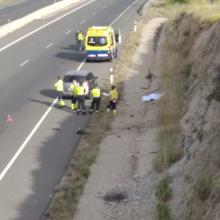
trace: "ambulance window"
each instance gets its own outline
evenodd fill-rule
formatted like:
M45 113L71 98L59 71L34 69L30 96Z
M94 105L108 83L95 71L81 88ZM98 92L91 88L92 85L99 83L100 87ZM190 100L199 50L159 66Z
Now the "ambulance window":
M95 41L93 37L89 37L88 39L88 43L91 44L95 44Z
M103 36L104 37L97 37L93 36L95 37L88 37L88 45L93 46L103 46L107 45L107 38Z

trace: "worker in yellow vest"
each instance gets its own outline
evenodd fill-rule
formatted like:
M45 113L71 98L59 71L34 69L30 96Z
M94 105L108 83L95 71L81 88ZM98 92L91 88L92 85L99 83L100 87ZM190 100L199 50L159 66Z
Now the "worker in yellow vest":
M91 91L92 100L91 105L89 112L91 114L93 111L94 107L96 108L96 112L99 112L99 110L101 99L101 91L99 87L98 86L97 84Z
M80 81L79 86L76 87L76 94L78 107L77 108L77 114L78 114L82 111L83 114L86 115L85 102L85 89L82 82L81 83Z
M113 111L113 115L116 116L117 110L116 111L117 106L117 102L119 97L119 95L115 85L112 85L111 90L109 93L109 103L107 107L107 111L108 113L111 109Z
M83 50L84 38L82 31L78 31L77 36L77 46L80 51Z
M56 92L57 90L58 96L58 105L59 107L63 107L65 106L65 102L63 100L63 88L64 90L63 85L63 81L59 75L57 78L57 81L54 85Z
M70 90L72 94L71 101L71 109L75 111L77 110L77 94L76 96L77 90L76 92L78 84L76 80L73 80L73 81L70 86Z

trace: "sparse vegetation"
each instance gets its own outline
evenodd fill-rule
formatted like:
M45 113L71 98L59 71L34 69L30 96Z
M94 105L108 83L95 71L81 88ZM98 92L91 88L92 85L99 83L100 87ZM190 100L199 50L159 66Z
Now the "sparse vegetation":
M214 183L213 178L209 176L203 176L199 178L198 178L195 183L193 187L193 189L197 197L202 201L206 200L209 196L212 191L212 190Z
M156 192L156 194L155 194L159 201L166 202L170 200L172 196L172 190L170 186L170 182L169 178L164 178L166 179L161 180L157 187Z
M170 208L167 206L168 205L162 202L158 203L158 204L156 208L156 220L171 220L171 213Z
M158 200L158 203L156 209L156 220L171 220L171 211L167 203L171 198L172 196L172 190L170 186L170 182L169 177L167 177L162 180L161 180L157 186L156 192L155 194Z

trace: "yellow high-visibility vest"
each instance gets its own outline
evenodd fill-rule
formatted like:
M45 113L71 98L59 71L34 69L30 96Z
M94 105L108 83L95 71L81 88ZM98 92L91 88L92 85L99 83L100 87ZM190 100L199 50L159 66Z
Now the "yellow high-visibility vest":
M72 83L70 86L71 91L73 96L75 96L77 93L77 88L78 86L77 85Z
M84 40L84 37L82 33L79 33L78 36L78 40Z
M55 88L57 92L63 92L63 79L62 81L61 79L57 81L54 85Z
M101 94L100 89L98 88L94 88L94 90L93 88L91 92L92 96L92 97L97 98L99 98Z
M85 88L82 86L77 86L76 91L76 95L80 96L85 95Z
M118 99L118 93L116 89L112 90L111 90L109 94L110 98L110 100L114 100L117 101Z

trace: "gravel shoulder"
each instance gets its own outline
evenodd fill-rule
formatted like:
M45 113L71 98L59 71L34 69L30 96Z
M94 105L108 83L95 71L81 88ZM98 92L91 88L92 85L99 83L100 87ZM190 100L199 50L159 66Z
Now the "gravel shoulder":
M138 220L145 219L149 220L153 219L155 206L154 188L158 181L157 175L152 168L152 160L157 150L157 144L155 138L157 127L157 102L152 102L146 103L141 102L141 97L145 94L159 89L158 81L156 77L149 81L145 77L148 69L152 69L154 54L153 48L155 35L157 30L165 20L164 18L157 18L150 21L143 29L139 47L133 58L133 65L124 82L124 87L121 101L118 107L118 115L113 121L111 130L107 132L100 145L100 151L96 162L92 167L90 176L80 200L74 220L86 220L90 219L97 220L109 219L126 220Z

